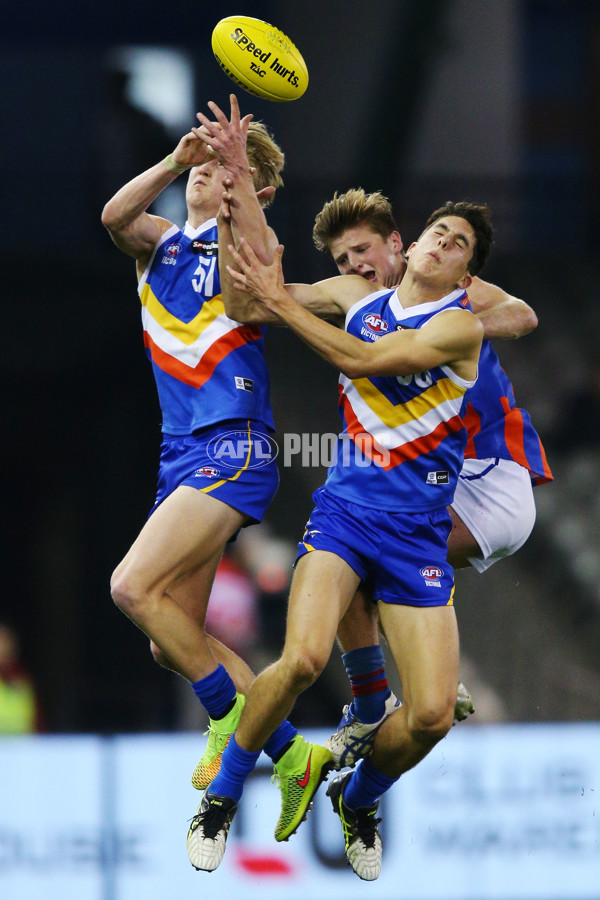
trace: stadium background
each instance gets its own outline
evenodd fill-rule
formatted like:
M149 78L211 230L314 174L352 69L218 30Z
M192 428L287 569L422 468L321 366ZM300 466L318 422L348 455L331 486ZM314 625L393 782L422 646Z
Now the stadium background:
M498 238L485 276L533 305L541 324L521 342L496 344L522 406L529 410L547 448L556 483L536 490L539 522L521 553L485 574L458 573L457 606L466 670L483 722L595 721L600 707L599 474L597 434L600 420L598 270L597 238L600 191L600 10L594 0L383 0L312 3L244 2L237 6L107 0L90 9L59 1L16 5L2 24L2 245L4 337L2 567L4 586L0 615L18 626L25 663L36 681L47 732L65 734L176 731L190 725L180 681L154 666L144 637L113 607L108 590L109 575L139 530L153 499L159 440L159 416L151 374L142 347L133 265L112 246L100 223L101 206L123 182L167 153L210 98L226 108L230 85L211 56L209 35L218 18L238 11L274 22L295 40L307 62L311 81L304 99L289 105L268 104L238 91L241 107L269 124L286 153L285 185L269 217L284 245L287 280L310 281L333 274L331 263L311 246L313 216L334 191L356 186L383 191L393 200L405 244L416 235L429 212L448 198L484 201L492 206ZM336 432L335 373L284 331L270 335L268 350L278 433ZM296 464L282 471L282 486L267 519L265 543L294 547L324 472ZM299 724L333 725L344 692L337 662L298 707ZM163 50L174 67L174 93L153 110L135 94L147 54ZM255 652L258 663L275 655L283 626L285 591L260 593ZM170 210L180 209L181 197L174 190Z

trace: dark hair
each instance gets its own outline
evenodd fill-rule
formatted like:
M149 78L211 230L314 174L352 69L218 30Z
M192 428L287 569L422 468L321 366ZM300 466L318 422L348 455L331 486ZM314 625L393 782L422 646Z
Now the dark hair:
M315 218L315 224L313 230L313 240L318 250L329 250L332 241L339 237L349 228L365 225L386 240L393 231L398 231L392 212L390 201L380 192L367 193L361 188L349 190L340 196L336 191L332 200L328 200Z
M445 205L434 211L429 217L425 226L424 233L438 220L447 216L455 216L465 219L472 226L476 239L473 254L468 266L468 270L471 275L478 275L488 261L494 238L494 233L491 218L491 211L487 205L480 205L466 201L457 202L447 201Z

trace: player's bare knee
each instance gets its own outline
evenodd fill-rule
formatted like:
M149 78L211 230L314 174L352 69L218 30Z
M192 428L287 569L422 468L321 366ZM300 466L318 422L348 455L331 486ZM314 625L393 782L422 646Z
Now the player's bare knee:
M119 575L113 575L110 585L110 590L113 601L117 607L127 614L133 599L126 583Z
M138 621L146 599L140 586L136 585L134 581L126 577L125 573L121 574L118 571L113 574L111 581L111 596L116 606L131 619L136 622Z
M446 705L431 705L409 711L407 723L410 734L415 743L432 746L445 737L452 725L453 717L453 709Z
M298 648L293 652L284 652L281 662L288 677L298 691L304 690L314 683L321 673L326 664L327 660L322 659L321 655L313 651L309 648Z

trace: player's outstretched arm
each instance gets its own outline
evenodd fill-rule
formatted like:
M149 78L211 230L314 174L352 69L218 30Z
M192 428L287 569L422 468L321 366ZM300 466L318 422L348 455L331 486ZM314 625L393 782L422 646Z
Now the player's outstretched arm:
M207 146L195 133L189 132L179 142L173 153L123 186L106 204L102 213L102 223L108 230L115 244L124 252L142 263L148 260L160 236L173 224L166 219L148 214L146 210L159 194L183 172L205 161L209 153Z
M239 104L235 95L230 94L231 111L229 119L215 102L209 101L208 105L216 119L211 120L202 113L196 115L202 126L191 130L212 149L224 171L224 185L227 195L231 227L235 244L244 234L261 261L267 263L271 262L277 239L268 225L257 195L247 157L247 136L252 114L240 118Z
M510 295L502 289L479 278L475 277L468 289L469 300L473 310L484 326L484 337L490 339L494 338L515 339L527 334L536 328L538 324L538 319L534 311L527 303L520 299Z
M278 245L272 263L268 265L262 264L245 238L240 238L240 253L232 245L228 248L233 264L227 265L227 271L236 289L246 293L253 300L246 313L252 321L264 321L259 308L263 307L280 317L279 304L282 300L304 309L314 317L329 319L341 325L349 308L373 291L373 285L359 276L339 276L312 284L293 283L285 285L281 260L284 247ZM256 309L252 313L252 303Z
M453 310L442 313L421 329L397 332L387 335L374 343L367 343L315 316L292 296L293 289L306 286L285 285L281 268L282 246L278 246L273 264L269 266L261 265L246 242L242 240L241 253L229 248L237 269L227 268L235 285L250 292L262 304L275 313L317 353L352 379L380 375L407 375L448 363L466 380L476 378L477 364L484 328L475 315L465 310ZM362 297L371 292L372 286L359 276L343 276L328 281L336 282L339 290L346 294L345 303L349 302L345 288L360 290ZM324 282L311 287L322 289ZM452 316L452 325L447 319Z

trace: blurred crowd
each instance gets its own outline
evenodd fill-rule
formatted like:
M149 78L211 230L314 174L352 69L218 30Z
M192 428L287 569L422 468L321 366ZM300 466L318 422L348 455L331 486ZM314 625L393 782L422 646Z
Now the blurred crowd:
M7 622L0 622L0 735L30 734L42 730L41 714L36 689L31 675L22 663L19 637L15 628Z

